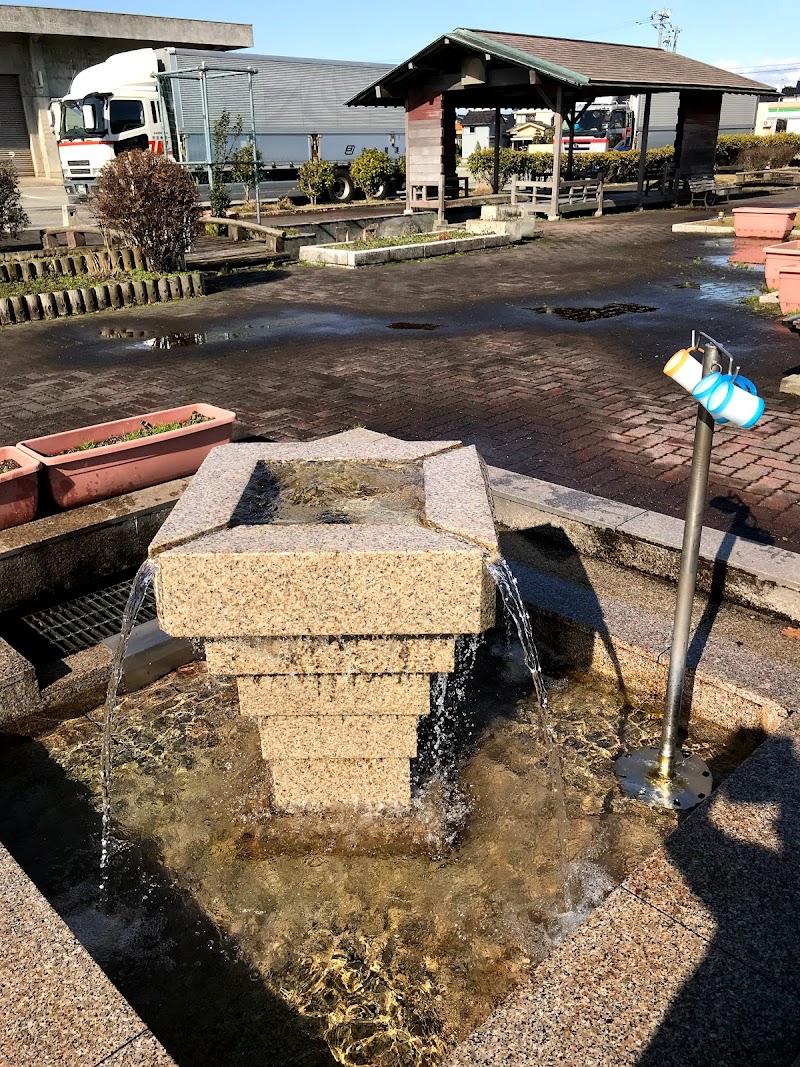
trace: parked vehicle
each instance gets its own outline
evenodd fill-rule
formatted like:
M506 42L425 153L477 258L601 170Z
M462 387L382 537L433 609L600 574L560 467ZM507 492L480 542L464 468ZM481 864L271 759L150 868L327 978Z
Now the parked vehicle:
M345 102L389 69L388 65L226 53L173 48L145 48L117 54L76 74L67 95L51 104L52 121L58 137L60 159L69 202L84 201L104 164L125 150L148 149L189 167L201 183L206 182L209 159L209 130L225 108L234 119L242 115L243 131L231 150L247 145L251 139L251 106L248 71L252 71L252 99L257 149L262 155L262 196L302 196L296 180L299 167L310 158L322 158L334 164L337 176L330 198L347 203L355 192L348 165L365 147L381 148L398 160L404 153L404 112L402 108L347 108ZM202 67L208 74L203 80L197 72Z

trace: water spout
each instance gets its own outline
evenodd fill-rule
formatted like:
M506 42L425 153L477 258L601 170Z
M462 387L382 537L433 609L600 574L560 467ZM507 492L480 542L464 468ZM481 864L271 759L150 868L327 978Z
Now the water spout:
M107 879L110 854L112 760L111 744L114 713L116 708L119 688L122 679L125 653L129 639L147 592L155 576L158 564L156 560L146 559L136 573L124 611L119 639L112 662L104 709L101 752L102 830L100 865L101 875L101 889L105 890Z

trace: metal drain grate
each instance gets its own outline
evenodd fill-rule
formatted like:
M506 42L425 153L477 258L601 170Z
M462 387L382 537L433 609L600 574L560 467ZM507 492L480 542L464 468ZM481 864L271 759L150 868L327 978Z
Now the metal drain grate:
M40 610L23 617L21 621L56 650L60 656L66 656L87 649L120 632L124 609L131 589L131 581L127 580L92 593L81 596L50 608ZM152 587L147 593L136 623L148 621L157 617Z

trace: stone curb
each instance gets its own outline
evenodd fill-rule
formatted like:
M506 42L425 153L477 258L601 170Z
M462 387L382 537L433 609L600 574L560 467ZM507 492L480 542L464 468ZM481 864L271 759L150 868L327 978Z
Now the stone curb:
M89 287L5 298L0 298L0 327L29 322L87 314L114 308L141 306L205 295L205 283L201 272L181 274L169 279L112 281Z
M117 267L127 270L145 269L146 265L142 252L138 248L120 247L112 250L105 248L80 250L74 249L47 249L40 253L17 253L12 257L0 259L0 282L26 281L45 277L53 273L68 275L95 274L99 271L108 272Z
M713 224L706 220L702 220L704 221L676 223L672 225L672 232L677 233L693 233L706 235L725 236L735 236L734 225L726 226L721 226ZM794 228L787 239L800 239L800 228ZM771 240L775 241L777 239L772 239L764 238L765 243Z
M530 530L549 540L566 535L579 553L603 559L651 575L672 580L677 579L684 524L682 520L498 468L488 467L497 520L511 530ZM713 579L724 578L725 596L735 603L800 621L800 554L704 527L701 540L698 588L707 590ZM722 567L724 575L713 574Z
M299 259L308 263L354 269L369 266L415 259L421 259L450 254L508 246L512 240L507 233L492 233L473 237L449 239L438 242L427 242L361 250L342 248L333 248L327 245L306 245L299 249Z

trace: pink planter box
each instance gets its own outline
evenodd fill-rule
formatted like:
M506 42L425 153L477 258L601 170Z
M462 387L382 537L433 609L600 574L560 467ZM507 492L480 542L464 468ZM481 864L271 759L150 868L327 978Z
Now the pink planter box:
M43 465L54 500L59 507L69 508L105 499L195 473L212 448L230 441L236 413L205 404L194 404L81 428L22 442L18 448ZM187 420L195 412L210 417L210 421L134 440L63 454L65 450L76 447L90 440L102 440L139 429L143 420L153 424Z
M800 262L800 240L795 240L776 245L766 247L765 270L766 285L772 290L778 287L778 275L781 270Z
M800 313L800 260L798 264L787 267L782 267L779 274L778 287L780 308L783 314Z
M19 464L18 468L0 475L0 531L30 521L35 515L38 498L38 472L41 464L18 448L12 447L0 447L0 462L11 460Z
M756 237L781 240L787 236L792 229L799 208L738 207L733 209L735 236L740 237Z

